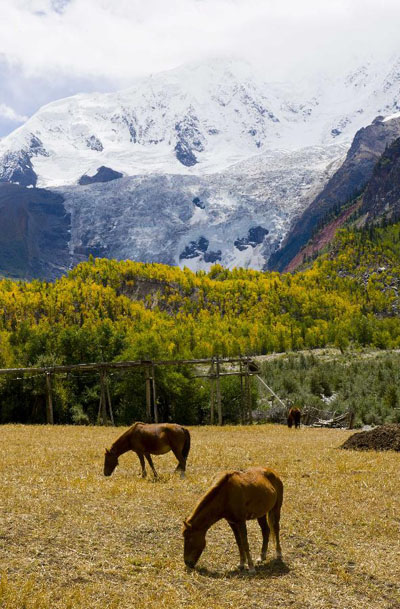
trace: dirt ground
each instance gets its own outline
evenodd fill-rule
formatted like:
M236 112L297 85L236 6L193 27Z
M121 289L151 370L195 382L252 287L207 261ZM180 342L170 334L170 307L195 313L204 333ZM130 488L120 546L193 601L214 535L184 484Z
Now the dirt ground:
M93 427L0 426L0 609L111 609L116 608L265 609L400 609L400 455L395 452L363 452L338 449L352 433L344 430L310 429L290 430L282 426L224 427L192 428L192 449L189 457L187 479L171 474L176 464L172 453L154 459L161 480L140 479L138 458L132 453L124 455L111 478L102 475L104 450L124 429ZM182 522L217 475L226 469L243 468L256 464L272 466L281 476L285 486L281 525L281 539L284 563L275 561L271 543L267 563L253 575L237 571L238 555L232 532L226 522L217 523L207 534L207 546L195 571L187 572L183 562ZM262 537L256 521L247 525L253 558L258 557Z
M389 450L400 451L400 424L390 424L377 427L371 430L355 433L346 440L342 446L343 449L362 450L376 450L380 451Z

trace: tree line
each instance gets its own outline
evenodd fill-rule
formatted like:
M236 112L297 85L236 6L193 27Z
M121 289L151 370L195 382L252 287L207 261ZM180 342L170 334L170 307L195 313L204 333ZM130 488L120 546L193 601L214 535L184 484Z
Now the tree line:
M394 349L400 347L400 320L398 314L398 294L400 239L400 225L396 224L367 231L340 231L331 251L318 259L310 269L294 275L241 269L230 270L215 264L208 273L160 265L92 258L53 283L37 280L26 282L4 279L0 281L0 368L146 359L170 359L263 354L336 346L344 352L350 348L370 347L382 349ZM210 396L191 376L189 370L179 369L161 374L158 382L160 405L165 417L192 423L205 421ZM56 420L60 422L95 421L98 401L98 378L68 377L56 380ZM41 379L27 378L21 380L0 378L1 422L41 420L43 394ZM132 373L129 377L111 379L117 407L117 421L124 423L140 416L144 405L143 378Z

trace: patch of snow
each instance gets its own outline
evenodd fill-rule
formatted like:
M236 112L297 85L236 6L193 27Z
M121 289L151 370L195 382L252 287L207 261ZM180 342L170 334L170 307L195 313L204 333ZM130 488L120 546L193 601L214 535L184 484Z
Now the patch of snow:
M394 119L400 118L400 112L398 112L384 118L382 122L387 122Z

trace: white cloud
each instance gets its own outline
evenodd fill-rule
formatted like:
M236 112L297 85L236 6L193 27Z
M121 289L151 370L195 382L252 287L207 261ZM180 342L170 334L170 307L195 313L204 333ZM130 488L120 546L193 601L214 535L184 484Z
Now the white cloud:
M24 115L19 114L11 107L4 103L0 103L0 119L11 121L11 122L22 123L26 121L28 117Z
M347 71L361 62L370 59L377 62L394 53L400 56L400 4L397 0L87 0L0 0L0 102L3 108L0 118L0 135L9 131L9 120L3 115L23 117L49 101L83 91L108 91L130 86L135 77L172 68L184 63L217 56L237 56L251 61L260 68L266 80L300 79L322 71L326 74Z
M106 78L125 85L135 76L170 68L186 61L219 54L234 54L243 56L263 66L267 77L284 78L288 73L311 69L322 64L347 64L349 59L364 53L380 54L396 50L400 20L400 4L396 0L283 0L165 0L41 0L0 0L0 51L24 70L27 75L49 75L62 72L69 76Z

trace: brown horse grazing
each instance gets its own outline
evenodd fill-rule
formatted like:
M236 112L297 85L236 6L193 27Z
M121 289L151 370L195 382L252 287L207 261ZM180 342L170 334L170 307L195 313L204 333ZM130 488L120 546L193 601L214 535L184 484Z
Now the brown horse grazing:
M300 428L301 412L299 408L295 407L290 409L288 415L287 420L287 424L289 428L293 428L292 427L294 423L296 429Z
M157 473L155 469L151 458L151 454L159 455L164 454L172 450L178 461L178 465L175 471L180 471L182 477L185 475L186 463L190 447L190 434L188 430L180 425L164 423L160 424L147 424L140 422L136 422L113 443L110 449L106 449L105 453L104 468L104 476L110 476L118 464L118 457L122 454L130 450L136 453L139 458L142 470L142 477L146 477L145 458L146 458L152 470L155 477L157 477Z
M250 554L247 536L246 520L257 519L261 529L263 538L260 561L265 561L271 527L275 538L277 558L282 558L279 536L279 528L280 514L283 497L283 485L279 477L271 469L262 467L254 467L244 471L238 471L226 472L206 494L200 500L189 518L184 521L184 561L187 567L193 568L196 564L206 545L206 533L210 527L220 519L225 518L232 529L239 549L240 559L239 569L243 569L247 560L249 571L254 573L254 565Z

